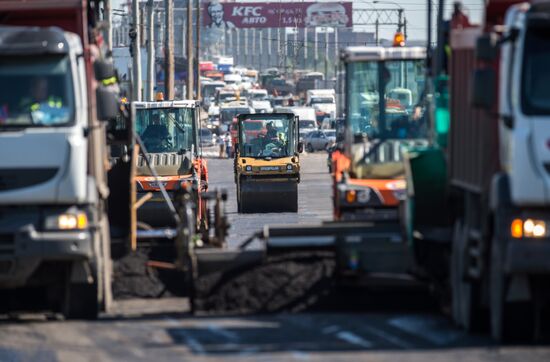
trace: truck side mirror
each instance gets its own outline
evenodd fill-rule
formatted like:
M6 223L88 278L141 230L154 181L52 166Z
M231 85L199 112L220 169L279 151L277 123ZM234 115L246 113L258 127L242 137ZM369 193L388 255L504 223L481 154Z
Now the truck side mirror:
M113 63L109 61L103 60L96 60L94 63L94 70L95 76L98 81L106 80L111 78L116 77L116 72Z
M496 59L498 54L497 35L494 33L487 33L489 34L484 34L480 36L477 40L476 45L476 59L478 60L490 62Z
M98 120L104 121L108 121L115 118L118 114L118 101L115 93L106 88L102 86L99 86L96 91L96 96L97 116Z
M304 146L303 142L299 142L298 145L298 151L299 153L303 153L304 150Z
M485 69L478 69L474 71L472 86L473 86L472 97L471 102L474 107L489 110L492 108L495 100L495 73L493 69L487 68Z

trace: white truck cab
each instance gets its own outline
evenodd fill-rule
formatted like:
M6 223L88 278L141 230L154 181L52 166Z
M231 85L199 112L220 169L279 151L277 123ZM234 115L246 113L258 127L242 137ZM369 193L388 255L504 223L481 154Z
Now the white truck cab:
M315 89L313 90L308 90L307 92L306 105L314 108L318 116L323 117L328 117L334 119L336 115L336 108L335 89Z
M546 70L550 59L550 50L547 45L550 41L549 32L550 24L544 25L535 12L529 12L532 6L526 3L511 7L505 19L506 36L510 40L504 42L501 49L500 71L501 83L499 91L499 112L501 119L499 126L501 138L500 146L500 155L503 168L508 174L510 183L510 196L513 204L528 206L550 206L550 110L548 85L550 81L550 73ZM549 14L550 5L537 4L541 14Z
M103 86L103 78L93 79L91 59L85 52L80 36L57 28L21 27L1 26L0 31L0 83L6 85L0 92L0 248L0 290L23 289L30 285L58 291L51 298L59 303L66 316L96 317L101 304L105 307L110 294L110 237L106 203L109 193L106 162L109 157L103 120L115 119L117 112L116 96ZM115 79L113 66L108 77ZM102 72L96 70L96 77Z

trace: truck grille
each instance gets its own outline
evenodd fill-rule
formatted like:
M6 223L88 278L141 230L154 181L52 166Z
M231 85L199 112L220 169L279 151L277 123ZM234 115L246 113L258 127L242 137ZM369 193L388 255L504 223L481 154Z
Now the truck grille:
M178 166L182 161L182 156L175 153L151 153L147 155L148 162L153 166ZM141 154L138 158L137 167L146 167L146 161Z
M21 169L16 168L12 169L0 169L0 191L4 191L23 188L43 183L54 177L58 170L57 168L43 168Z
M374 163L397 162L403 162L403 147L414 147L427 146L428 141L423 139L411 139L409 140L387 140L382 144L378 147L376 151L367 158L367 163Z

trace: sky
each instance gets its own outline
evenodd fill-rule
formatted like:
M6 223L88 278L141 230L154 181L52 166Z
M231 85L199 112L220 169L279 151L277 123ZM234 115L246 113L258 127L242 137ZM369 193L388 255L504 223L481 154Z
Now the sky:
M380 1L376 4L369 0L353 0L353 9L396 8L400 5L404 10L405 17L408 24L408 38L412 40L425 40L427 36L427 1L419 0L414 0ZM462 2L471 22L475 23L479 23L481 18L484 0L463 0ZM383 26L380 30L380 37L390 39L392 38L395 31L395 26ZM122 4L128 2L128 0L112 0L113 8L120 8ZM449 16L452 10L452 4L453 0L447 0L446 9L445 13ZM264 2L260 0L242 0L236 2ZM374 32L374 25L366 27L366 31ZM435 10L438 0L431 0ZM334 2L334 0L318 0L321 2ZM433 23L435 24L436 12L434 11ZM276 0L272 0L269 2L279 2ZM435 38L435 29L432 34Z

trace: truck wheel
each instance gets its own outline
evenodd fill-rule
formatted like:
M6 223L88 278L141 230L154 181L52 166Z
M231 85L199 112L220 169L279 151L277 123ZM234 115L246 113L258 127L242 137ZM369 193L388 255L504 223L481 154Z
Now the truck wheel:
M465 261L466 245L468 228L465 227L462 220L457 220L454 227L452 247L450 278L452 297L452 311L453 319L457 325L470 332L478 328L479 322L478 317L478 307L476 301L476 291L475 286L471 283L464 280L465 270Z
M502 342L509 331L509 327L506 323L504 316L506 290L508 282L501 265L502 263L501 259L502 257L498 240L493 240L491 250L490 281L490 320L491 334L492 338L498 342Z
M78 319L93 320L97 319L99 313L100 305L98 298L98 286L96 282L89 284L77 284L68 282L66 286L63 305L63 313L66 319Z
M113 271L111 251L111 241L110 232L107 214L104 212L102 220L102 239L101 244L103 260L101 264L102 268L100 273L101 281L100 285L102 293L100 295L101 304L100 305L101 311L108 312L111 310L113 302L112 287L112 276Z
M500 343L505 343L514 340L529 341L534 335L534 325L533 304L528 302L507 302L506 299L507 292L512 278L505 273L503 262L503 244L495 237L492 242L491 254L489 298L490 306L490 325L491 335L494 340Z
M298 212L298 195L297 193L293 204L291 208L290 209L291 212Z
M237 186L236 192L237 204L237 209L238 213L241 213L242 211L241 203L241 199L239 191L239 187Z
M306 147L306 151L309 153L313 153L314 151L314 150L312 145L308 143Z

